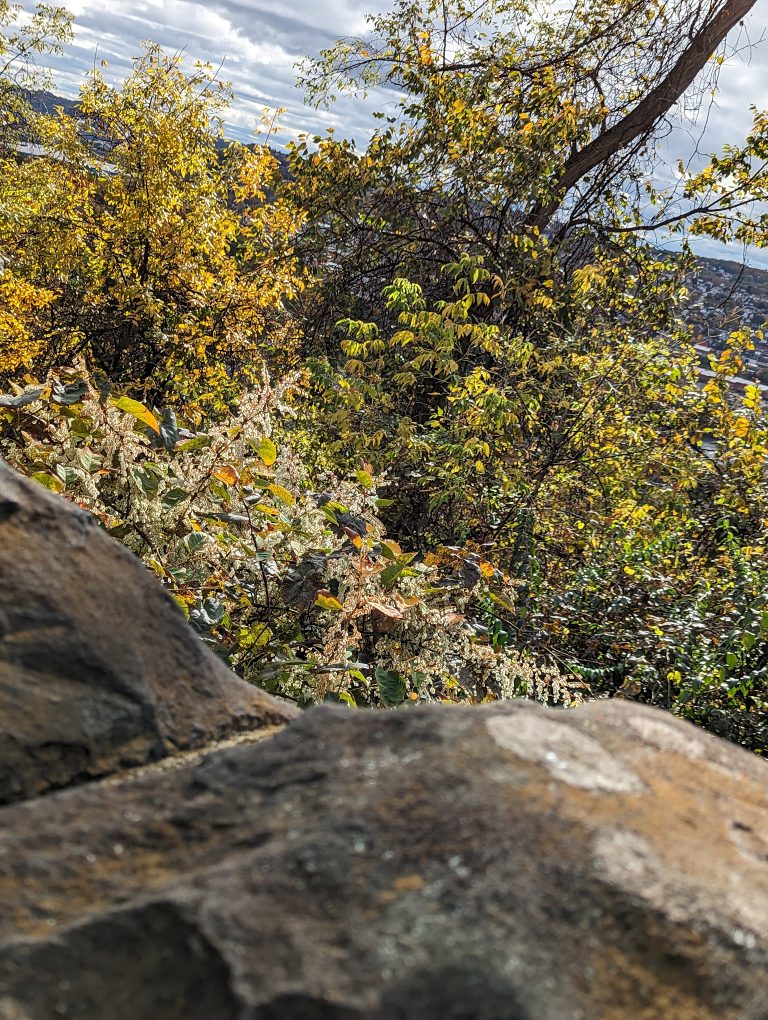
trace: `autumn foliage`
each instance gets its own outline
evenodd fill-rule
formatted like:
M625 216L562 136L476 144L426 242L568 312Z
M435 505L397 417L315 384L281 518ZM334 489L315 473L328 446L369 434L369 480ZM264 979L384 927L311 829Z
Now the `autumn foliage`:
M737 328L703 379L683 303L691 255L670 256L642 240L644 222L674 220L669 201L642 176L653 125L629 153L617 151L569 190L577 155L628 115L679 45L676 23L635 51L650 30L639 5L576 5L567 37L556 19L515 37L504 18L534 16L523 3L486 4L475 35L464 4L409 6L374 21L374 42L340 43L306 74L316 94L388 80L402 91L400 116L382 120L364 152L330 136L293 146L286 180L268 147L225 142L221 123L232 94L211 72L149 45L120 88L95 71L83 85L78 117L36 115L9 89L0 183L0 453L20 470L92 512L106 530L143 558L201 635L247 679L302 704L329 697L356 706L528 696L566 706L595 695L633 697L667 708L761 752L768 748L768 560L766 556L768 423L759 386L733 390L746 351L763 337ZM767 176L753 165L765 150L766 116L756 114L754 135L684 180L686 229L762 244L766 225L745 203L765 196ZM38 45L66 39L67 19L42 12ZM36 159L20 158L15 141L23 132L41 147ZM638 57L626 89L610 76ZM606 32L622 23L621 46L608 46ZM595 90L593 58L611 88Z

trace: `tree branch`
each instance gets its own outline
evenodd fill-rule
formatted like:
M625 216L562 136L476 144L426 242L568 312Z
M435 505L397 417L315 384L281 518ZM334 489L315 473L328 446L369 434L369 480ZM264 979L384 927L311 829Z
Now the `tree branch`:
M569 191L592 170L604 163L614 154L651 132L661 117L671 109L682 96L731 29L749 13L757 0L725 0L717 13L706 21L685 49L667 75L628 113L610 128L591 141L567 160L563 171L553 190L555 197L533 208L528 218L528 224L541 229L547 225Z

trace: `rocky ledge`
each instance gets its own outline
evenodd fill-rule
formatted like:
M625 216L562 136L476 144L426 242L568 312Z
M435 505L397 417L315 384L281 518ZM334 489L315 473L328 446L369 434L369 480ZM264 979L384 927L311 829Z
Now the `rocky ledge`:
M0 1020L461 1020L764 1020L768 1015L768 769L762 760L654 710L622 702L598 702L567 713L518 702L463 709L435 706L376 712L334 707L312 709L279 730L251 731L205 753L177 753L181 747L289 717L281 705L244 686L198 648L152 578L73 511L6 474L0 475L0 542L5 630L0 639L0 763L14 796L28 799L0 808ZM59 711L59 743L76 742L95 766L52 773L55 758L28 751ZM110 591L110 562L131 574L121 591ZM137 595L148 604L127 627L123 613ZM40 648L63 649L66 668L46 661ZM79 642L66 640L64 620L79 624ZM95 724L118 711L126 726ZM5 554L9 534L17 555Z

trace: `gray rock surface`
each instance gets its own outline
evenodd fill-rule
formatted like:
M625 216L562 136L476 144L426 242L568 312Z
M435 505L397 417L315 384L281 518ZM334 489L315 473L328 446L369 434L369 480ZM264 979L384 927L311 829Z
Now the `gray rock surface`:
M204 744L237 731L284 722L296 712L237 678L194 636L178 608L138 560L99 529L93 517L15 473L0 460L0 804L30 796Z
M768 1007L768 768L763 761L652 709L623 702L602 702L564 713L519 702L463 709L434 706L377 712L331 707L312 709L277 735L212 752L199 764L176 761L0 809L0 1020L332 1020L766 1020Z

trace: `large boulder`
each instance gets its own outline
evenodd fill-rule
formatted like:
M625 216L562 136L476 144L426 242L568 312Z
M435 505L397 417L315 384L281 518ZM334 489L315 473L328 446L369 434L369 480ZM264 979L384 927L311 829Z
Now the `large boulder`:
M179 609L137 559L98 528L95 518L15 473L0 460L0 804L105 774L124 765L145 763L238 731L283 722L296 713L236 677L194 636Z
M766 1020L768 1007L768 767L759 759L650 708L606 701L567 713L518 702L467 709L429 707L376 713L321 706L269 739L214 751L201 763L78 787L0 810L0 1019L5 1020L136 1020L567 1020Z

